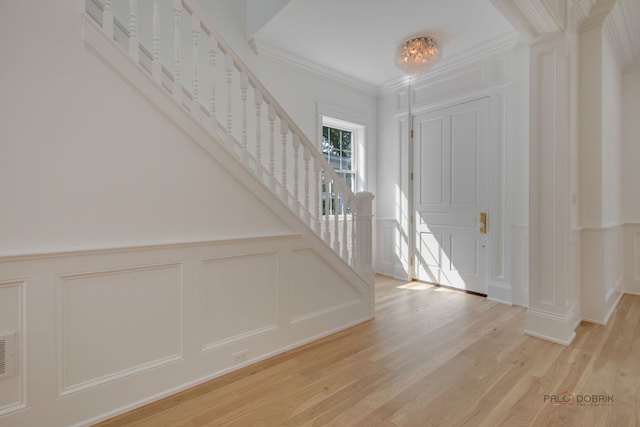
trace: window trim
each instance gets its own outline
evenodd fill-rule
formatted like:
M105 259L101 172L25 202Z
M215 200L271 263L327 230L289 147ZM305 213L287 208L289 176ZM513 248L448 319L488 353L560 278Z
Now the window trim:
M366 142L366 128L364 118L356 114L335 109L324 105L318 104L317 148L322 153L322 144L323 126L341 129L352 132L353 137L352 146L352 169L355 174L355 192L363 191L367 188L365 159L366 155L365 140Z

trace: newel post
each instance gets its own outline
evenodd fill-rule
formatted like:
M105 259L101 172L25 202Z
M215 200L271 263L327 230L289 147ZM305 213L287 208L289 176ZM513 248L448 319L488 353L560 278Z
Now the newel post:
M358 192L356 196L358 207L356 215L356 269L372 286L374 282L374 270L372 264L372 203L375 196L371 193L367 192Z

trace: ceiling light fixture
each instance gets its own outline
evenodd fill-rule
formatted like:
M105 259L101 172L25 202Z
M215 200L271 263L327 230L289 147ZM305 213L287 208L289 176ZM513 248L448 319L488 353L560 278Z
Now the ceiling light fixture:
M440 57L441 52L438 40L432 36L425 35L425 36L412 37L404 41L398 48L396 54L396 65L407 74L415 76L425 73L431 69L435 63Z

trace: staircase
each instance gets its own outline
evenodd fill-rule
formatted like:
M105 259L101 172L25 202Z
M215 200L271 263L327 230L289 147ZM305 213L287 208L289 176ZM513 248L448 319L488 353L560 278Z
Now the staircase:
M111 0L86 0L86 24L97 27L111 43L120 47L140 73L171 97L176 105L183 110L222 147L268 191L272 193L350 267L369 284L373 284L371 223L373 194L364 192L355 194L239 57L212 26L194 0L172 0L172 10L162 10L158 0L141 2L130 0L128 10L114 9L116 4ZM161 54L173 57L169 68L161 63ZM173 34L170 41L165 40L167 34Z

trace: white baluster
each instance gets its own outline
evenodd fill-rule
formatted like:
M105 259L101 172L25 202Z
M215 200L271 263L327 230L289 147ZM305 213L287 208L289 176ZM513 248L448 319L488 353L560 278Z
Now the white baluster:
M328 175L325 170L323 173L323 182L324 186L323 197L323 211L325 222L324 239L327 244L331 245L330 221L331 211L331 191L332 183L329 179Z
M322 200L322 193L321 170L320 162L316 159L314 159L315 193L315 210L314 227L317 234L321 236Z
M216 71L217 49L217 42L213 35L210 35L210 39L211 47L209 54L211 69L211 85L210 108L211 116L214 120L213 121L213 129L217 129L216 114Z
M339 212L340 206L339 199L340 195L337 192L333 201L333 208L334 230L334 234L333 249L339 256L340 252L339 226Z
M103 3L102 29L109 38L109 39L113 39L113 17L112 0L104 0Z
M306 145L303 150L303 154L305 175L304 186L304 215L306 223L311 227L311 223L310 222L311 218L310 203L310 181L309 177L310 169L310 159L311 153Z
M194 12L192 15L192 29L191 33L192 39L192 66L193 70L192 91L192 114L199 118L200 113L199 86L199 46L200 24L199 19Z
M270 185L272 190L275 190L275 137L274 133L275 127L275 119L276 115L274 106L269 103L268 110L269 130L270 134L269 149L269 169Z
M225 70L227 89L227 112L226 121L227 141L228 147L232 149L233 148L232 125L233 127L232 106L232 92L233 70L234 65L233 59L228 52L226 55L226 65Z
M262 161L261 132L262 134L261 125L261 108L263 101L263 95L259 89L255 88L254 91L255 100L256 122L256 173L262 180Z
M173 75L173 85L172 89L174 98L181 104L182 102L181 67L181 56L180 25L182 9L182 0L173 0L173 20L174 42L174 52Z
M294 207L298 216L300 213L300 209L299 186L299 154L300 140L297 134L294 133L293 136L293 167L293 173Z
M130 7L129 20L129 53L133 60L137 63L139 62L139 44L137 34L137 15L138 9L137 0L129 0Z
M152 74L153 78L156 83L161 84L162 80L162 74L160 58L160 20L158 0L154 0L153 11L153 22L152 24L153 28L152 51Z
M287 176L287 163L286 152L288 129L288 125L286 121L281 118L280 120L281 126L281 146L282 150L281 163L281 175L282 193L281 195L284 202L288 205L289 200L288 199Z
M246 73L242 72L241 75L241 80L240 84L241 88L242 112L242 125L241 140L242 144L243 156L245 163L247 163L249 158L248 143L248 132L247 128L248 124L247 96L248 86L248 77Z
M348 252L349 248L348 243L348 231L347 208L347 203L345 200L345 193L343 192L341 196L342 214L343 218L342 225L342 257L348 264L349 260L349 256Z

